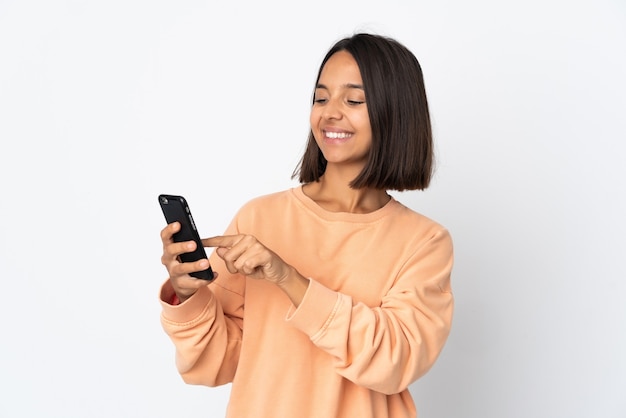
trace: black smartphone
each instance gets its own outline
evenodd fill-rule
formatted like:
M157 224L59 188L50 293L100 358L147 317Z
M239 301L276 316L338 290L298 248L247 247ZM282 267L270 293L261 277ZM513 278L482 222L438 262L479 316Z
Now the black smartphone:
M173 195L161 194L158 199L165 218L168 224L178 221L181 225L181 229L172 236L175 242L189 241L194 240L196 243L196 249L192 252L181 254L180 258L182 262L193 262L207 257L190 210L189 206L185 198L181 196ZM214 280L214 275L210 266L206 270L189 273L191 276L205 280L210 281Z

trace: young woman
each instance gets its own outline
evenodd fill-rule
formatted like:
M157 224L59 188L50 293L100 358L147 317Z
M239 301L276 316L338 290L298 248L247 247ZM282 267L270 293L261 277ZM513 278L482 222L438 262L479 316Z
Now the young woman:
M311 128L307 148L296 173L302 186L254 199L241 208L223 235L202 240L205 247L215 247L209 261L219 276L209 285L188 275L208 267L208 260L180 264L178 256L195 248L195 243L173 243L172 236L181 227L175 222L161 231L164 250L162 261L171 276L161 288L162 325L176 346L176 364L185 382L212 386L233 382L227 416L240 418L345 417L416 417L416 409L407 387L431 368L449 335L453 306L450 281L453 258L451 237L444 227L398 203L386 191L426 189L432 171L433 147L428 108L420 64L408 49L393 39L371 34L358 34L335 43L323 60L316 81L310 119Z

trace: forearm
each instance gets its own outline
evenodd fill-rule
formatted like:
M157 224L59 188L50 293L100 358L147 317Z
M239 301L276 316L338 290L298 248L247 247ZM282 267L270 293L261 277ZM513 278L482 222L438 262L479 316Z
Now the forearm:
M236 369L239 354L241 338L241 329L236 319L225 316L219 302L211 291L206 287L198 290L196 294L183 303L177 306L168 305L162 298L163 311L161 317L162 326L176 347L176 364L180 374L187 383L215 386L231 381Z
M286 279L278 284L279 288L288 296L294 306L298 307L302 301L307 290L310 282L310 280L301 275L295 268L291 267L290 272Z
M311 341L336 359L335 366L338 373L357 384L384 393L399 393L430 368L438 355L447 337L450 327L452 302L451 294L440 294L439 307L434 309L425 306L417 307L411 302L419 299L408 293L387 301L380 307L372 308L355 301L349 296L330 289L311 279L309 288L301 304L288 313L288 321L310 337Z

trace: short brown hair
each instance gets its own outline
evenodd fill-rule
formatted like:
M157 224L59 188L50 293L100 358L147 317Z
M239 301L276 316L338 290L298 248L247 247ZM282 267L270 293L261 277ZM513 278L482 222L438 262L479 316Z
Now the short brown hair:
M330 57L337 52L346 51L351 54L357 63L362 77L372 132L372 143L367 162L360 174L349 185L356 189L367 187L388 190L423 190L429 186L434 163L432 131L421 66L414 54L396 40L379 35L360 33L340 40L328 51L320 66L315 84L317 85L323 68ZM317 181L324 174L327 163L310 131L305 152L292 176L297 177L302 184Z

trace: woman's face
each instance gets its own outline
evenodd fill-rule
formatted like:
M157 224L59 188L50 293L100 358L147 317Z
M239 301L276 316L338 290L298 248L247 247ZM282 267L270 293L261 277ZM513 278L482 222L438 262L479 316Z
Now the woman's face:
M328 164L341 164L361 167L364 165L371 146L372 135L362 78L357 64L351 54L345 51L339 51L330 57L323 68L314 95L314 101L310 116L310 121L312 133Z

